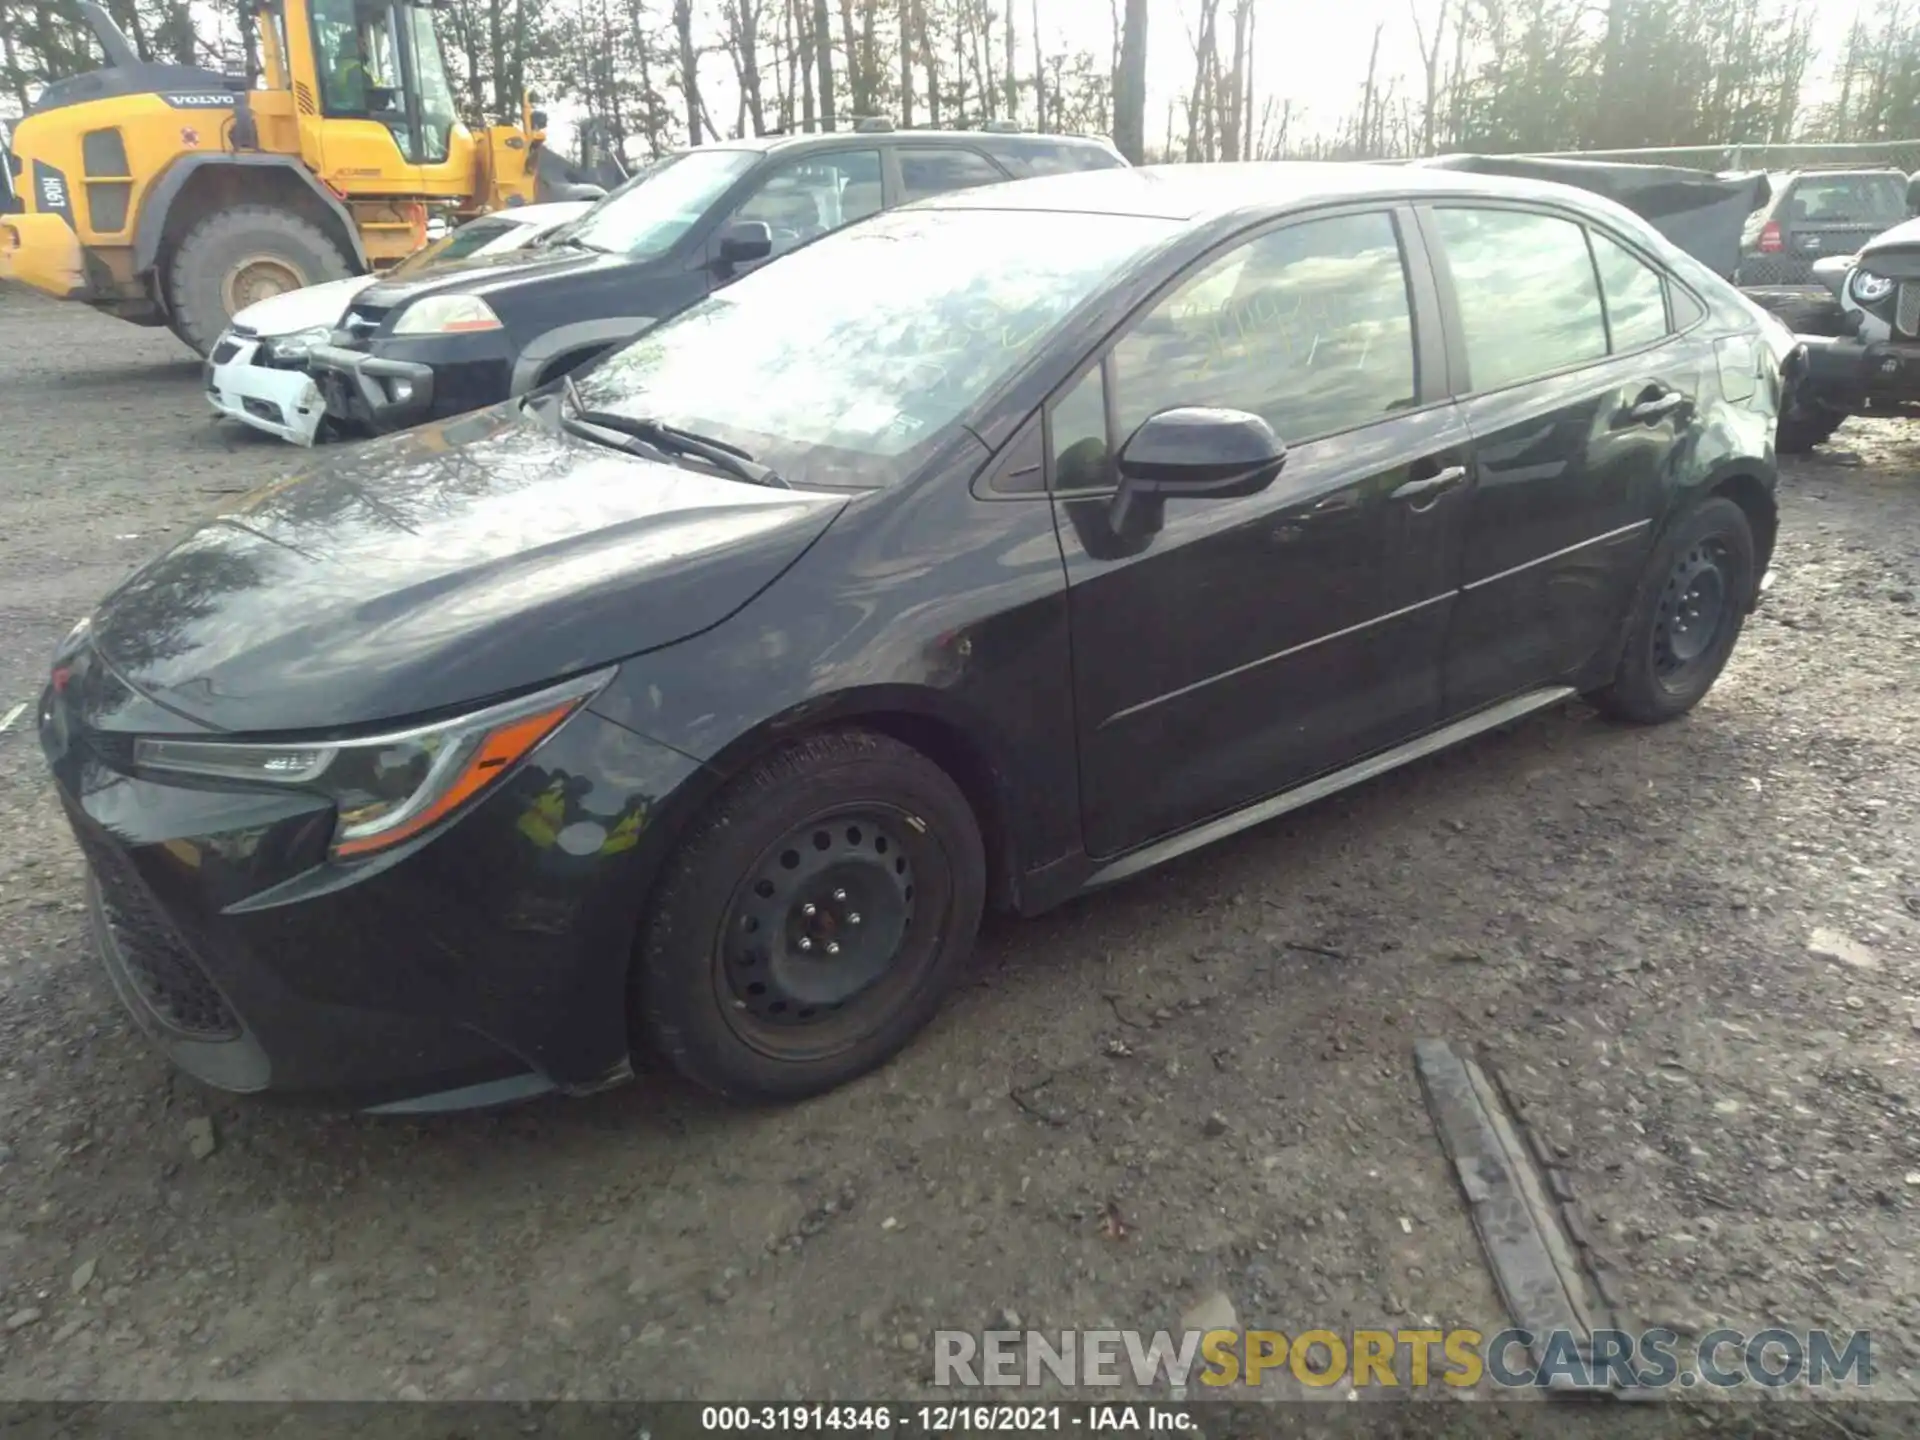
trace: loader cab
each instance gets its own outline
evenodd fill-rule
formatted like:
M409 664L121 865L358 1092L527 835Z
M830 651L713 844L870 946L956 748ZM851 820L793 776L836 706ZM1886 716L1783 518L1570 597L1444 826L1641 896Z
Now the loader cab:
M386 129L404 162L414 166L437 166L448 162L460 124L431 6L401 0L306 0L316 84L322 114L330 120L368 120Z

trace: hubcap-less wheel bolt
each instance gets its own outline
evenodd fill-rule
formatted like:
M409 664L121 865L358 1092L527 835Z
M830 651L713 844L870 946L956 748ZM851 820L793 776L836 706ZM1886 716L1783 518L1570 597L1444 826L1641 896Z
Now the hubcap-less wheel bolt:
M810 902L803 905L801 911L802 915L807 918L811 918L815 916L816 912L816 906Z
M849 912L847 919L849 925L854 926L858 926L861 922L861 915L857 912Z
M836 956L840 953L840 948L838 944L834 942L829 942L825 948L829 956Z
M833 893L832 897L835 902L844 902L847 898L847 892L843 889L836 889Z
M797 948L803 951L811 951L813 943L811 939L803 936L797 941Z

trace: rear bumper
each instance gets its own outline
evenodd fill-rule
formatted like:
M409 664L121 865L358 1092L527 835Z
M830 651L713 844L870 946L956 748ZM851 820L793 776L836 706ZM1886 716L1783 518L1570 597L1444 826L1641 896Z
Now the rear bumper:
M0 281L15 281L54 297L64 299L85 299L89 293L82 249L75 233L59 215L23 214L0 215Z
M313 446L326 413L326 400L310 373L255 364L260 341L228 335L214 349L216 357L232 346L230 357L220 363L209 363L206 374L206 390L209 404L216 414L301 446Z
M1801 392L1825 404L1846 410L1920 404L1920 342L1868 342L1853 338L1801 337L1806 353L1806 370Z

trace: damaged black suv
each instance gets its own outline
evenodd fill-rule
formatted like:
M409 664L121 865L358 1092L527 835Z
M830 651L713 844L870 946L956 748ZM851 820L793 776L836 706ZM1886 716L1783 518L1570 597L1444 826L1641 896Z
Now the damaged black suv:
M431 277L377 284L358 295L329 344L312 350L310 363L326 398L328 417L349 428L385 432L495 404L584 366L731 281L813 239L885 209L947 192L1045 174L1123 167L1127 163L1107 141L1073 136L1013 133L894 131L882 121L860 121L852 131L762 138L702 146L665 158L535 250L435 269Z

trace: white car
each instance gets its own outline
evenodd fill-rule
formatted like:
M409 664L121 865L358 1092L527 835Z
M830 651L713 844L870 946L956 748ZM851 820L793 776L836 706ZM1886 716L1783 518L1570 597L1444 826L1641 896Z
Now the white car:
M593 207L593 200L576 200L512 207L480 216L437 239L381 275L362 275L306 287L262 300L238 312L209 355L206 377L207 398L216 414L303 446L313 446L325 418L325 401L305 365L310 346L325 341L357 293L378 279L410 274L426 266L520 249L546 238Z

